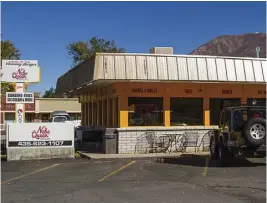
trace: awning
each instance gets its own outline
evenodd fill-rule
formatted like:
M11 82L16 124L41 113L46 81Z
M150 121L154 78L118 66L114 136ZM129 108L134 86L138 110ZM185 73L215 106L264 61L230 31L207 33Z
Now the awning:
M251 58L229 57L215 56L171 55L139 54L129 53L98 53L90 59L73 68L58 79L57 83L56 92L58 94L71 94L71 92L78 92L91 85L93 86L97 84L106 85L115 82L123 81L148 82L173 82L177 81L186 82L197 82L210 83L214 82L229 83L240 83L245 84L249 83L256 84L263 84L267 82L267 65L266 58Z

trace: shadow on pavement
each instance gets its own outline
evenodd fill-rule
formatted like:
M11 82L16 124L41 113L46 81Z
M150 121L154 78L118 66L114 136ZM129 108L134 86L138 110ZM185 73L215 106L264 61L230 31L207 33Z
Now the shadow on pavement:
M208 167L218 167L218 162L214 160L210 160L210 157L206 155L200 155L188 154L184 154L179 157L175 157L161 158L157 159L158 164L159 163L185 165L191 166L202 167L206 166L207 160L208 162ZM225 167L249 167L266 166L266 163L255 163L245 159L232 157L227 162L227 163Z

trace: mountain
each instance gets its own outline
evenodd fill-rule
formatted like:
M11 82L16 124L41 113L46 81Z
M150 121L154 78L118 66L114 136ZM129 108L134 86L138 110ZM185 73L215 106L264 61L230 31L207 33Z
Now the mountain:
M225 35L217 37L206 43L201 46L190 53L190 55L208 55L221 56L244 57L256 57L256 47L260 47L260 58L266 58L266 33L247 33L249 34L239 35Z

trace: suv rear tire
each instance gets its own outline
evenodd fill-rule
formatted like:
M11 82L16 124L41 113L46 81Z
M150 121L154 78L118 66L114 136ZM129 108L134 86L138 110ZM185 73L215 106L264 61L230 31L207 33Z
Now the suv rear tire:
M248 145L255 147L258 147L265 144L266 142L266 121L265 119L260 117L255 117L257 118L252 118L248 120L244 126L243 133Z
M210 151L211 159L214 160L218 160L218 146L215 140L215 136L211 136L210 141L210 145L209 149L210 147Z
M233 157L230 152L229 149L224 146L223 141L221 138L218 146L218 155L217 166L219 167L223 167L228 166L230 162Z

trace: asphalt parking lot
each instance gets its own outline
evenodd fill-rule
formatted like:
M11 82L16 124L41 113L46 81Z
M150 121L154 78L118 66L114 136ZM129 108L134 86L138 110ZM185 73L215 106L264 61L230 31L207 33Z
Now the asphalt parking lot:
M179 158L168 158L141 160L126 159L120 160L90 160L86 159L66 160L21 161L11 162L2 162L2 178L1 182L2 198L2 202L7 203L32 202L36 203L53 202L61 203L66 202L80 203L103 202L113 203L124 202L136 202L141 203L145 202L162 203L185 202L229 202L266 202L265 198L266 188L266 165L262 163L240 162L234 162L232 166L221 168L214 167L212 163L207 156L192 156L187 155Z

